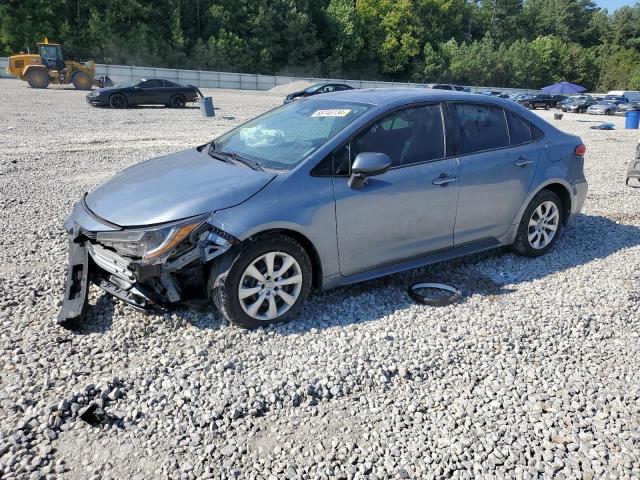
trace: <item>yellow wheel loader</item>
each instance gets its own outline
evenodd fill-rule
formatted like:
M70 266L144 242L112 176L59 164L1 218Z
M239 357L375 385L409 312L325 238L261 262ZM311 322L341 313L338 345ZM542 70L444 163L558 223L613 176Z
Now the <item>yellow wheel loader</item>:
M113 85L108 76L95 79L95 70L96 66L94 62L82 63L64 59L60 44L50 43L46 37L42 42L38 43L38 54L21 54L10 56L6 72L26 82L33 88L47 88L50 83L57 84L73 84L74 88L80 90L90 90L93 85L101 87Z

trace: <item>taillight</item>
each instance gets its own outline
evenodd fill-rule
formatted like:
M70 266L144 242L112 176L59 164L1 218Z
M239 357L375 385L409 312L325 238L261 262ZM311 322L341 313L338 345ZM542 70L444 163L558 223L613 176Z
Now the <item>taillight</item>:
M574 151L574 154L578 156L582 157L585 155L586 151L586 146L583 144L577 145Z

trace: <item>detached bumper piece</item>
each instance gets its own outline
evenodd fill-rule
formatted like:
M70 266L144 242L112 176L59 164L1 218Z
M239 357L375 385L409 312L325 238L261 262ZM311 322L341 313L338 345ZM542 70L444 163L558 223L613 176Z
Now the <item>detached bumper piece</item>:
M122 288L118 285L105 279L99 279L96 283L99 288L116 298L138 309L145 311L150 308L150 303L149 299L141 295L134 293L129 289Z
M87 304L89 273L89 265L88 250L85 243L71 241L69 245L69 260L64 298L62 307L57 320L60 325L66 328L74 326L78 323L83 320Z

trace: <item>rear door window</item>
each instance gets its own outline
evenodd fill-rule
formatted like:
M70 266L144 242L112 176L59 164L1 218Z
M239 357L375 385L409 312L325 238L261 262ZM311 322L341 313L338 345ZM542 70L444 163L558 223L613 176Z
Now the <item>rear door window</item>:
M509 146L509 137L506 119L504 111L500 108L484 104L452 103L451 113L453 118L455 137L458 154L462 155L505 147Z
M508 126L509 130L510 144L512 146L519 145L530 142L532 141L531 127L530 123L519 116L509 111L506 111Z

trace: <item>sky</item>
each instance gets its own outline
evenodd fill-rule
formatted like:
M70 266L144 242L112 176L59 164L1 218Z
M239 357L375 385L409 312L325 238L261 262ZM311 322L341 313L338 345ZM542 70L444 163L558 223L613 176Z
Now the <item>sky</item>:
M607 8L610 13L619 7L627 5L632 6L636 3L636 0L596 0L596 3L602 8Z

